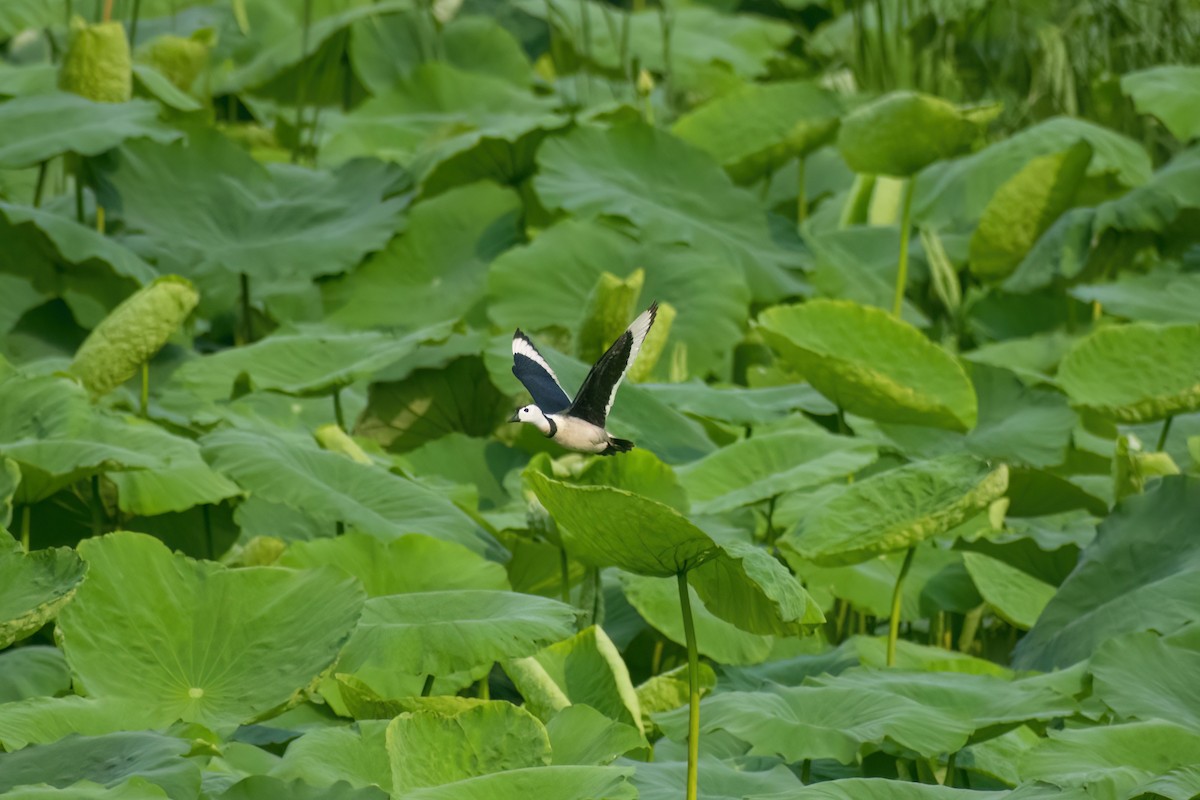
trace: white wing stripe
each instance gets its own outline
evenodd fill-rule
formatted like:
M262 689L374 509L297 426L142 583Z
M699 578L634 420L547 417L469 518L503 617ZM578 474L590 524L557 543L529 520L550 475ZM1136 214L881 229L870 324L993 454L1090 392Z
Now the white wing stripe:
M656 316L657 302L635 319L626 330L633 336L629 354L620 376L613 386L605 408L605 417L611 411L618 389L630 367L636 359L652 325Z
M515 336L512 341L512 349L513 355L522 355L530 359L547 372L554 381L561 389L561 383L554 371L542 356L524 336Z

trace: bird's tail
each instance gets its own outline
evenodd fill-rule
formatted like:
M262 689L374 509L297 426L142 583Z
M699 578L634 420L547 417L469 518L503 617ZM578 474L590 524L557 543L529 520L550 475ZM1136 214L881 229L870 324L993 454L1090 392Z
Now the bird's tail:
M628 452L634 448L634 444L631 440L622 439L614 437L610 437L608 445L605 450L601 451L600 455L613 455L617 453Z

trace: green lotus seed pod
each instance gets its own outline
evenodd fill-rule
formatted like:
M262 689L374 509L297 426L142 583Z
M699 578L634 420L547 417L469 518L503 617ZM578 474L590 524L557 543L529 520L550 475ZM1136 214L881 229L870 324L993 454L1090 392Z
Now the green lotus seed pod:
M138 49L138 60L147 64L163 74L173 84L182 91L190 92L196 80L204 71L208 64L210 49L214 40L211 30L205 29L186 37L167 35L160 36Z
M129 101L132 95L132 65L130 52L123 25L117 21L90 25L77 16L72 21L68 46L58 73L58 85L60 89L80 95L94 101L119 103Z
M649 378L665 349L672 325L677 313L673 306L665 302L660 302L654 323L651 327L637 358L630 367L629 378L635 382L643 381Z
M584 320L581 326L577 342L576 353L579 358L587 363L595 362L625 330L635 316L635 304L644 283L645 272L639 268L624 279L607 272L602 273L592 290L586 303Z
M94 397L102 396L134 376L144 362L153 357L197 305L200 297L191 283L182 277L170 275L159 278L127 298L93 329L78 350L70 369Z

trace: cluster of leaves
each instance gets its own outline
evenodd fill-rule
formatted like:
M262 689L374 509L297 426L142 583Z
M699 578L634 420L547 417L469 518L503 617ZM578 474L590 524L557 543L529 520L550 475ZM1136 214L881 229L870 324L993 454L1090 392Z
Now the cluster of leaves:
M932 4L932 19L900 3L684 2L646 8L591 0L310 0L120 1L92 7L67 0L13 0L0 9L0 787L14 798L679 798L696 775L702 797L1183 800L1200 792L1200 539L1200 67L1172 66L1197 19L1194 4L1176 4L1175 38L1113 57L1083 110L1107 97L1114 115L1058 116L1045 103L960 105L1038 93L1002 69L982 84L955 41L975 43L986 67L1009 3ZM530 427L503 424L523 392L509 371L511 329L530 331L567 387L652 298L660 318L615 406L609 428L639 447L612 459L564 454ZM913 60L931 25L947 59Z

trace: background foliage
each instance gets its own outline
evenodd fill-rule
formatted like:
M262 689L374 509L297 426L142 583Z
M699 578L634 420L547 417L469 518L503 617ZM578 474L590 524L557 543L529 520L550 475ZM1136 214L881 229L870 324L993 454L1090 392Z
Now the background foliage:
M698 743L699 797L1190 799L1200 787L1200 259L1200 7L1194 2L971 0L630 0L214 0L4 0L0 19L0 794L33 798L678 798L687 780L687 742ZM509 336L517 325L533 335L569 389L639 309L659 299L660 321L615 406L610 428L639 447L618 459L581 458L504 419L526 397L510 372ZM702 693L698 738L689 735L689 687Z

